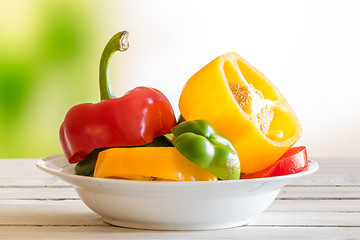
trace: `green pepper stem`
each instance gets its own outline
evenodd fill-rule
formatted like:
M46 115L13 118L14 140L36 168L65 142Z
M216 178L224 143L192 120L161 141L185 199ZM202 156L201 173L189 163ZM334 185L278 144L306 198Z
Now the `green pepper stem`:
M115 97L112 92L110 79L109 66L110 60L113 54L117 51L123 52L127 50L129 46L128 35L130 34L126 31L123 31L116 34L109 40L104 49L101 57L99 71L99 76L100 96L101 100L107 100L105 99L115 98Z

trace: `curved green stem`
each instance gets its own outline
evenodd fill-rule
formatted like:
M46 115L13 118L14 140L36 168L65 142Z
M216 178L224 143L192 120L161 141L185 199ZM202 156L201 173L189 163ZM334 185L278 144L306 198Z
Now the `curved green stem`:
M109 66L110 60L112 56L116 51L120 51L122 52L127 50L129 46L128 35L130 34L126 31L123 31L116 34L109 40L104 49L101 57L99 71L99 76L100 94L101 100L109 99L111 98L115 98L115 97L112 92L110 79Z

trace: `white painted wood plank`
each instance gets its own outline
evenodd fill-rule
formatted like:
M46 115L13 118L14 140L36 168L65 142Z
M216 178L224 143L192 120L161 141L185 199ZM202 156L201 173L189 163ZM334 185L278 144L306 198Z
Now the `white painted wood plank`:
M0 177L0 187L5 187L9 186L13 187L20 186L46 186L44 187L51 186L68 186L69 184L56 178L49 175L45 177L31 177L27 178L23 177L18 177L14 176L13 178L4 178Z
M360 200L315 200L275 200L269 207L266 211L277 212L281 212L285 211L292 212L360 212ZM2 200L0 203L0 209L2 208L1 206L12 206L14 212L18 208L17 205L27 205L31 206L35 210L36 207L40 213L43 207L48 208L52 207L59 208L75 209L79 207L79 205L84 206L83 202L80 200L19 200Z
M255 217L249 226L225 230L192 232L168 232L146 231L112 227L104 223L99 216L86 207L78 198L76 192L65 183L37 169L35 165L36 159L12 159L8 160L0 159L0 166L4 173L0 177L0 239L133 239L259 239L265 237L271 239L357 239L360 234L360 201L359 196L360 177L358 173L360 158L347 159L332 159L314 159L320 163L320 169L317 173L302 179L291 186L284 188L279 197L266 211Z
M360 186L348 187L295 187L287 186L282 189L277 197L279 199L286 199L288 198L293 199L360 199Z
M355 212L360 213L360 200L340 200L342 201L336 200L276 200L264 211L271 212L346 212Z
M27 199L40 200L51 200L74 199L79 199L78 195L73 187L69 186L70 187L52 187L46 188L42 187L36 188L0 188L0 200L23 200Z
M324 212L268 212L266 211L261 213L252 220L249 225L260 226L309 226L313 227L326 226L360 227L360 213Z
M330 200L343 199L360 200L360 186L348 187L305 187L297 187L285 186L280 192L277 199L301 199L305 200L312 199L317 200L325 199ZM10 187L4 188L0 188L0 200L23 200L27 199L44 200L78 199L80 199L75 190L75 189L70 186L66 187L39 187L35 188L29 187L15 187L17 188Z
M23 201L20 200L16 201L5 200L0 202L0 225L29 225L38 226L61 225L70 226L105 225L100 216L91 211L88 207L79 200L53 201L29 201L31 200Z
M358 186L360 183L360 176L358 172L354 169L347 171L343 169L339 169L338 171L330 172L325 169L320 169L319 171L313 174L300 179L297 181L291 184L292 185L341 185L354 185ZM359 168L356 169L360 169L360 166Z
M302 179L294 184L314 185L360 185L360 175L357 173L360 168L360 158L315 158L314 160L320 163L320 168L318 172ZM3 171L0 177L0 186L62 186L67 184L48 174L43 172L36 167L35 164L38 159L0 159L0 167Z
M89 240L94 239L98 240L109 239L180 239L233 239L252 240L257 239L280 240L287 240L291 239L298 240L334 240L357 239L360 234L360 228L326 227L317 228L291 227L255 227L247 226L222 230L198 231L150 231L108 226L74 227L66 227L62 226L56 227L51 226L47 227L42 227L12 226L8 227L0 226L0 235L1 239L18 240L60 239L65 240L85 239Z
M12 200L4 200L0 202L0 225L39 226L50 226L54 225L69 226L85 226L89 225L93 226L104 225L105 223L101 221L100 216L94 213L89 209L79 200L51 201L21 200L16 201ZM289 200L280 202L275 201L274 206L270 206L269 209L255 217L249 225L256 226L353 226L360 227L360 211L356 211L352 212L351 208L356 210L356 206L351 205L346 208L344 204L349 202L338 202L338 204L332 203L334 208L331 212L329 208L316 209L316 205L312 207L306 205L300 201ZM311 205L313 201L308 204Z
M360 158L314 158L314 160L318 162L320 166L319 170L315 173L306 177L302 178L298 181L292 184L293 185L299 184L308 185L360 185L360 175L358 174L360 167Z
M336 186L351 185L358 186L360 183L360 175L354 172L346 175L341 173L337 173L331 174L329 179L329 174L323 173L316 173L312 175L302 178L295 182L289 185L325 185ZM68 186L69 184L47 174L47 176L40 177L40 176L33 177L31 176L27 177L21 176L15 176L7 178L3 177L0 177L0 187L9 186Z
M360 164L359 163L360 158L358 157L317 157L313 158L310 154L309 156L309 159L312 159L322 164L327 163L333 164L344 165L344 163Z
M100 218L89 209L79 200L51 201L23 200L14 201L8 200L4 200L0 202L0 225L46 225L50 224L57 225L98 225L104 224L98 219ZM310 212L319 213L323 212L334 213L360 213L360 201L353 201L349 200L339 201L317 201L277 200L264 212L273 212L277 213L282 212L297 212L309 214ZM35 215L37 219L33 219Z
M68 184L56 178L49 174L42 171L36 167L36 163L39 159L0 159L0 169L2 169L2 173L0 176L0 186L49 186L68 185Z

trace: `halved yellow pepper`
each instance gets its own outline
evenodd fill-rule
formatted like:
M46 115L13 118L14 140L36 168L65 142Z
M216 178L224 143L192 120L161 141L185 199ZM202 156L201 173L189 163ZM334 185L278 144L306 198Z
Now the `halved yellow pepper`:
M103 178L118 178L136 180L177 181L216 181L218 178L206 170L199 167L187 159L174 147L134 147L132 148L110 148L99 153L94 172L94 177Z
M261 171L271 165L297 141L302 136L302 129L298 119L286 100L275 86L261 73L242 58L237 53L228 53L215 59L191 77L182 90L179 102L180 113L187 120L203 119L211 123L218 132L228 138L233 144L238 153L242 168L242 172L249 173Z

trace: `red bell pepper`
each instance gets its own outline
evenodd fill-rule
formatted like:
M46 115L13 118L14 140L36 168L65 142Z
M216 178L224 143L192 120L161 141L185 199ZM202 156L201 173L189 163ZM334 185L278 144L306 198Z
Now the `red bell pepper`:
M115 98L111 92L110 81L108 74L109 60L114 52L119 51L125 51L128 47L128 33L125 31L117 34L108 42L101 57L100 66L100 82L101 102L93 104L89 103L80 104L73 107L69 110L60 128L60 140L64 153L70 163L77 163L86 157L93 149L107 147L130 146L135 146L144 145L152 142L155 137L170 133L171 128L176 125L176 121L173 110L169 101L161 92L153 88L142 87L138 87L128 92L123 96L119 98Z
M296 173L307 169L308 165L308 161L306 148L303 146L295 147L291 148L280 157L274 164L263 170L255 173L246 174L241 178L244 179L258 178L271 177L285 175Z

